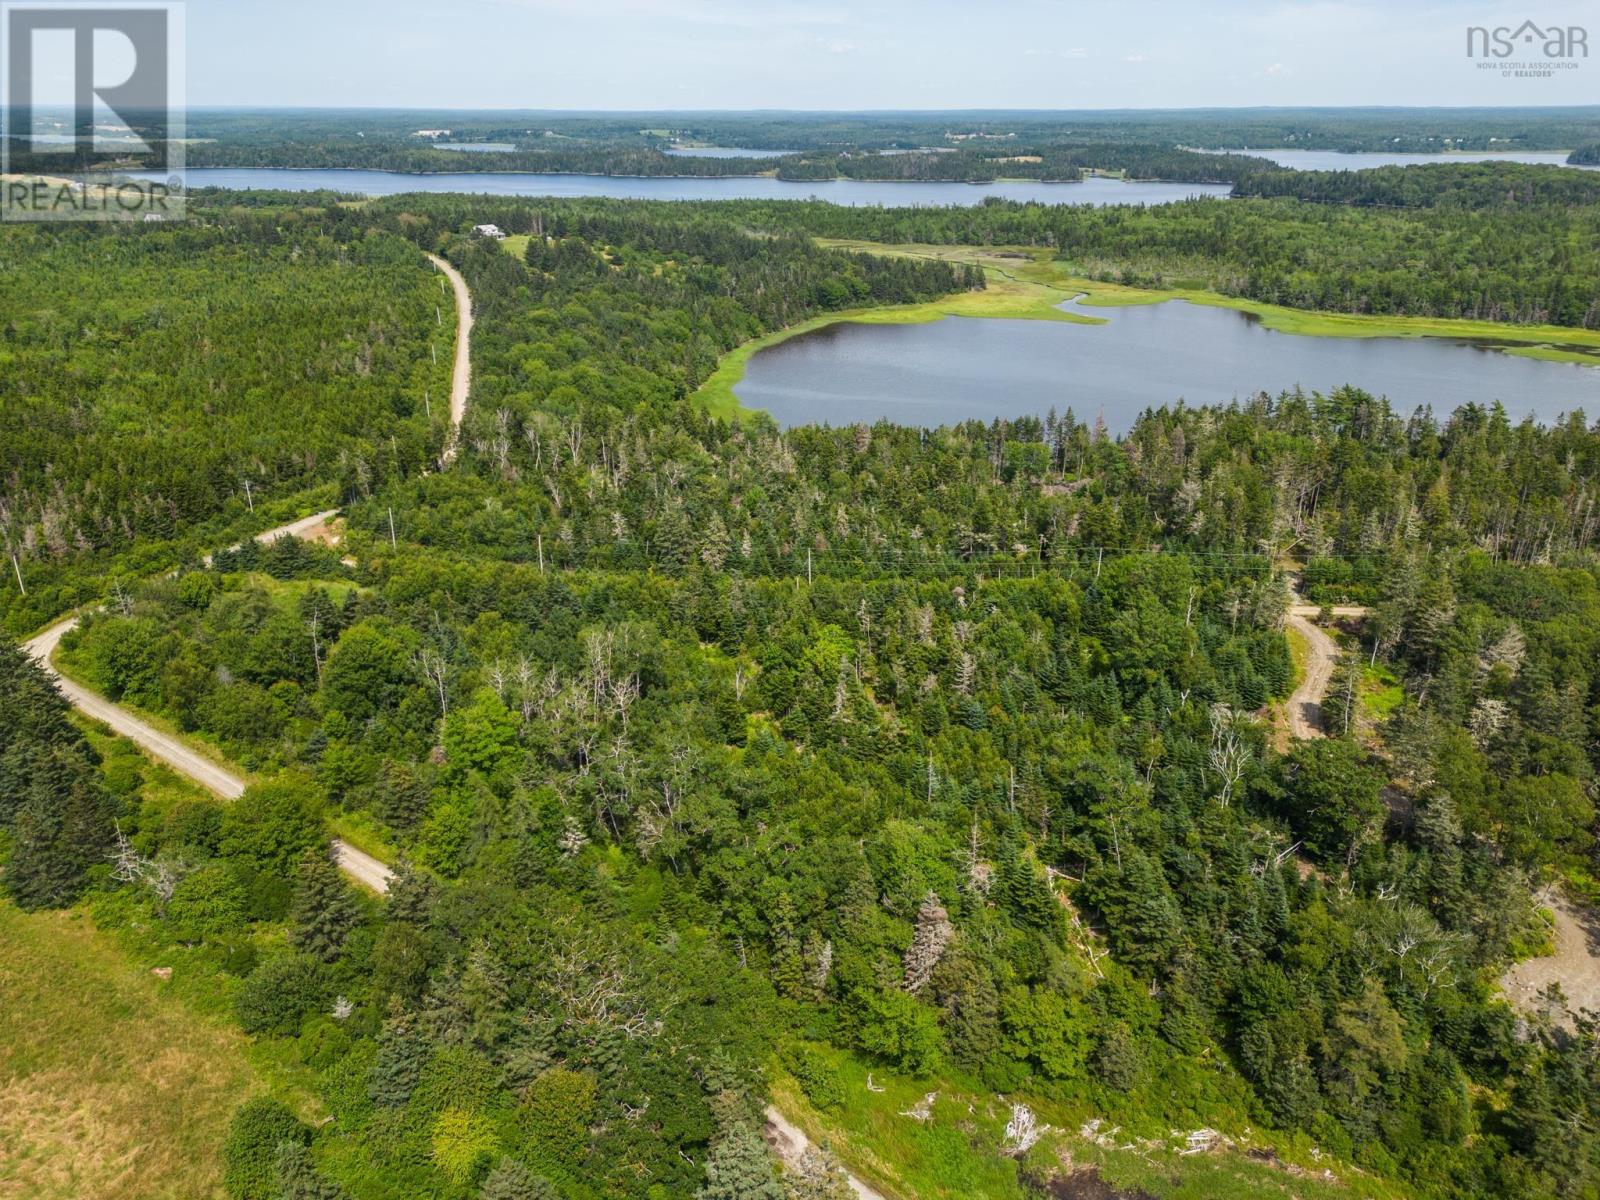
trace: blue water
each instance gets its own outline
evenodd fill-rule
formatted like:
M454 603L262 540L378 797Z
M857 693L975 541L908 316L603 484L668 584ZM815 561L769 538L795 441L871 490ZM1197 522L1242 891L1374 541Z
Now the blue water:
M1546 423L1578 409L1600 415L1600 371L1598 367L1534 360L1448 339L1332 338L1277 333L1237 310L1171 301L1141 306L1096 309L1071 302L1062 308L1106 322L1098 325L1028 320L948 318L928 324L900 325L838 323L773 345L753 355L735 393L746 407L765 409L783 426L888 421L928 427L1073 408L1081 421L1102 415L1112 432L1125 432L1145 409L1185 401L1192 406L1219 404L1294 388L1325 392L1347 383L1388 398L1403 415L1427 404L1442 418L1463 404L1502 402L1513 420L1530 415Z
M664 151L668 156L685 157L698 157L719 159L734 158L769 158L780 157L800 153L794 150L775 150L734 147L672 147Z
M1300 170L1353 170L1392 165L1421 165L1445 163L1506 162L1566 166L1567 152L1508 151L1504 152L1467 152L1440 154L1374 152L1343 152L1316 150L1279 149L1215 151L1219 153L1235 153L1268 159L1282 166ZM1578 169L1600 169L1592 166Z
M842 180L793 182L769 177L632 177L514 173L473 173L411 174L366 170L235 168L198 168L187 171L188 186L299 191L330 190L380 196L412 192L441 192L514 196L601 196L617 198L680 200L774 199L817 199L848 206L906 206L977 205L990 196L1052 204L1114 205L1119 204L1164 204L1195 196L1228 196L1229 185L1171 183L1091 178L1071 183L1008 181L981 184ZM147 173L134 173L139 178L165 178Z
M439 142L433 144L432 148L436 149L463 152L486 153L510 153L516 151L517 145L510 143L492 143L488 142L470 143Z

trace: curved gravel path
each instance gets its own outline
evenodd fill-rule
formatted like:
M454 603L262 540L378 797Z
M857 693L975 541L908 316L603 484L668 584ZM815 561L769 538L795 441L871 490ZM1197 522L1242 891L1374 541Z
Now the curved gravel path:
M1322 707L1339 654L1338 646L1327 632L1312 621L1323 611L1318 606L1305 603L1297 595L1286 616L1287 624L1303 637L1310 649L1304 677L1285 705L1291 738L1302 740L1324 737L1326 727ZM1368 615L1369 609L1359 606L1337 606L1330 610L1334 617L1361 618Z
M454 289L458 316L450 411L451 430L441 457L441 464L447 466L454 460L458 452L460 429L464 417L471 384L471 368L470 347L474 321L472 301L470 291L464 278L455 267L442 257L430 253L426 256L450 281Z
M62 638L79 624L77 615L63 619L24 643L22 649L37 661L71 705L132 741L151 756L225 800L237 800L247 786L239 775L208 758L180 738L167 734L120 706L60 673L51 659ZM334 856L341 869L359 883L379 893L386 893L393 872L385 865L337 838L333 843ZM255 540L266 545L283 537L302 537L336 515L336 510L328 510L256 534Z
M182 740L160 731L139 717L59 673L51 659L63 636L79 623L75 615L57 623L23 644L26 652L40 664L66 698L75 707L133 741L147 753L224 799L235 800L243 794L246 785L242 777L204 756ZM464 277L442 257L429 253L428 260L450 280L455 293L458 319L450 407L450 432L440 459L446 465L455 458L471 383L470 353L473 318L471 294ZM386 892L393 873L387 865L341 840L334 840L334 854L340 868L353 879L379 893ZM285 537L304 537L337 516L337 510L326 510L264 531L254 538L263 545Z

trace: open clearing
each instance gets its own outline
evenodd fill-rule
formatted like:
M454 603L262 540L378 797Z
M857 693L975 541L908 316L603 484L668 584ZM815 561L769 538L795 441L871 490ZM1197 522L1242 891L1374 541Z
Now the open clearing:
M0 1198L12 1200L133 1200L222 1196L220 1150L233 1108L261 1085L245 1056L247 1037L219 1021L198 1016L80 914L52 912L29 915L0 902Z
M1542 899L1552 909L1555 953L1514 964L1502 977L1501 985L1509 1001L1520 1011L1531 1013L1539 1008L1538 994L1552 983L1559 983L1569 1008L1574 1011L1586 1008L1600 1012L1600 916L1591 910L1578 907L1559 892L1553 891ZM1564 1019L1558 1023L1570 1029L1573 1022Z

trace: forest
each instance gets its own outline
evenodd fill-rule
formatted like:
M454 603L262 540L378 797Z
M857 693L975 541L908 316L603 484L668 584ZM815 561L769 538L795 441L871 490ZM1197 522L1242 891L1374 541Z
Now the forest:
M1264 171L1240 179L1235 186L1235 196L1286 196L1314 202L1407 208L1438 207L1476 211L1498 207L1556 205L1592 205L1600 200L1600 173L1509 163L1482 163L1474 164L1433 164L1403 167L1387 166L1355 171Z
M793 180L890 179L983 182L1005 177L1071 182L1087 171L1118 173L1130 178L1242 184L1265 172L1273 190L1241 194L1303 194L1267 160L1228 151L1275 149L1447 154L1453 152L1568 151L1571 164L1590 164L1600 129L1600 109L1296 109L1025 113L997 111L938 114L692 113L613 114L278 110L198 110L191 114L187 162L190 167L355 168L418 173L511 172L713 177L767 174ZM687 146L738 147L780 157L708 157L666 152ZM13 156L19 169L53 170L50 156ZM506 149L474 153L446 147L487 143ZM448 136L421 138L418 130L448 130Z
M1414 209L1319 203L1286 198L1201 199L1153 207L1047 205L989 198L980 206L942 208L854 208L817 203L728 202L726 209L765 227L803 230L818 236L892 243L1048 247L1079 276L1138 287L1195 287L1295 308L1344 313L1451 317L1596 328L1600 308L1600 205L1539 201L1536 189L1531 203L1497 203L1488 208L1425 203ZM1445 189L1472 196L1474 187L1455 185L1450 174L1473 168L1407 168L1407 172L1441 170ZM1294 173L1301 182L1337 179L1341 173ZM1507 164L1494 164L1481 177L1494 180L1509 170ZM1503 175L1508 191L1521 171Z
M185 532L220 520L251 521L256 505L270 506L326 483L369 493L393 473L419 470L442 435L444 411L430 413L428 397L446 395L448 368L435 365L439 287L417 268L417 248L399 237L337 228L287 210L261 218L235 211L222 220L169 228L1 227L0 352L0 538L15 575L32 581L31 597L11 590L0 603L13 634L88 596L71 590L74 579L97 585L86 559L102 563L120 554L160 554Z
M189 121L191 137L225 147L262 148L285 142L356 147L368 141L404 144L418 129L450 129L451 140L509 143L528 149L591 145L657 149L678 144L699 144L776 151L909 150L974 142L1050 144L1113 143L1198 147L1231 150L1287 147L1339 151L1421 152L1511 150L1572 150L1600 140L1600 107L1297 108L1057 111L955 110L934 114L870 112L693 112L585 113L536 111L506 112L369 110L358 114L336 110L193 110Z
M494 200L434 195L274 208L207 199L194 229L11 230L0 244L23 295L108 260L178 272L187 285L143 310L89 288L7 311L7 413L16 408L13 546L72 586L7 611L15 633L93 598L59 659L67 673L216 749L251 781L236 804L150 789L150 765L97 752L21 653L0 651L0 840L6 893L24 909L73 904L138 945L182 949L239 1025L310 1078L316 1113L266 1094L239 1106L223 1154L233 1199L836 1200L850 1193L832 1152L776 1172L760 1136L768 1096L781 1089L827 1122L852 1123L883 1087L908 1096L905 1194L1051 1196L1091 1114L1141 1140L1201 1127L1253 1142L1264 1195L1329 1166L1340 1194L1575 1199L1600 1190L1600 1038L1554 994L1518 1014L1495 987L1507 963L1541 951L1540 890L1554 878L1594 901L1600 706L1600 431L1581 412L1547 428L1477 407L1439 414L1346 389L1150 411L1121 438L1072 412L926 430L883 425L781 431L763 417L715 421L688 400L729 348L815 314L983 287L975 268L819 248L812 236L1050 246L1070 261L1350 311L1435 311L1595 326L1593 212L1558 202L1397 210L1268 198L1146 209L843 210L826 206ZM1351 698L1328 738L1286 744L1273 719L1298 670L1284 630L1292 567L1314 604L1364 603L1334 685ZM473 289L475 386L455 463L437 470L441 429L416 413L445 311L421 251L448 256ZM318 487L345 511L346 545L232 543L242 463L282 491ZM212 397L160 385L205 338L191 322L201 311L241 378L292 363L297 386ZM164 450L124 453L126 430L172 440L197 402L216 408L210 491L177 503ZM327 856L330 830L359 834L399 872L383 901L350 889ZM281 341L225 334L231 304L272 312L302 286L329 306L316 323L282 317ZM103 493L150 497L150 530L108 526ZM350 423L316 424L314 398L337 375ZM75 431L68 447L22 455L33 427ZM525 247L468 236L484 220L526 236ZM101 554L159 539L108 577ZM1055 1127L1033 1140L1017 1106ZM74 491L53 461L95 478ZM286 452L298 425L317 453Z
M972 149L948 146L933 150L894 150L887 153L859 149L798 152L777 157L703 157L665 154L659 147L609 143L519 147L505 151L472 153L432 147L413 139L347 145L336 141L198 145L188 152L189 167L356 168L426 173L470 171L480 173L518 172L657 177L737 177L771 173L790 180L866 179L983 182L1005 177L1074 182L1090 171L1119 173L1131 178L1202 182L1233 182L1272 167L1266 160L1240 155L1199 153L1163 145L1115 144L1040 144L1006 142L999 147Z

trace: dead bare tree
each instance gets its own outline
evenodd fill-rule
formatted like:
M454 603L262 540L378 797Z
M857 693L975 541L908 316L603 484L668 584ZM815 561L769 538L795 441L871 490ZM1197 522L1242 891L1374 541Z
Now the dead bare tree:
M424 678L436 692L442 719L448 715L448 665L442 654L435 648L430 645L424 645L416 654L415 663Z
M1238 730L1238 714L1227 705L1218 703L1212 706L1211 715L1212 737L1209 752L1209 764L1221 781L1220 802L1226 808L1249 763L1251 752Z

